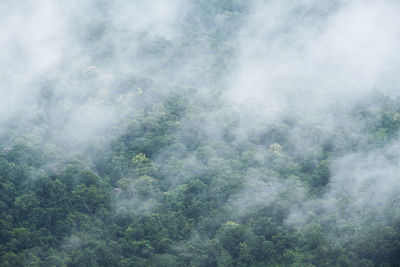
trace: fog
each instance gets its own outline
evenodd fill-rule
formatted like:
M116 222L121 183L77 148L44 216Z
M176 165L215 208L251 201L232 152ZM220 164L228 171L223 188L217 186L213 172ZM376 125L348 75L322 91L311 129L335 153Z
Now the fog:
M238 62L229 81L226 97L243 112L242 131L248 135L253 131L265 130L262 125L277 125L287 117L294 118L298 126L290 129L291 141L290 145L295 147L296 153L304 155L318 153L313 149L318 144L322 144L334 136L336 146L341 146L341 134L360 143L365 142L362 128L354 119L344 115L376 90L397 97L399 84L398 73L400 65L397 49L400 41L400 20L396 13L399 8L399 3L392 1L337 1L325 2L324 1L255 1L247 22L240 32L238 39L239 51ZM392 200L398 186L398 155L394 152L398 146L398 140L381 149L364 152L351 153L331 158L330 167L332 174L328 188L320 199L304 200L301 187L296 190L301 208L296 205L287 221L288 225L305 223L316 213L335 214L334 226L340 229L350 221L363 224L367 213L374 213L375 220L388 220L385 207L393 204ZM253 177L244 191L234 203L245 203L246 207L250 207L279 198L279 193L288 185L274 186L265 186L263 180L275 178L265 173L263 178ZM344 238L345 232L337 231L334 240ZM316 129L318 138L314 138Z
M398 3L391 1L332 1L328 4L317 1L255 1L253 10L239 37L239 60L232 78L228 95L237 101L250 100L247 105L261 104L264 108L263 112L254 111L254 116L272 120L286 112L294 111L312 116L316 113L320 116L328 115L332 106L344 101L355 101L361 96L374 88L387 92L394 93L399 81L396 74L399 67L399 59L395 56L399 41L399 20L396 14Z
M155 59L140 59L140 48L132 33L142 34L149 31L153 36L148 38L173 38L177 32L174 28L179 21L178 12L181 12L179 1L149 3L145 1L71 1L67 3L44 1L3 1L1 5L2 15L0 29L3 33L0 40L1 78L1 118L2 124L18 118L19 124L26 131L32 131L40 120L47 124L48 136L64 133L63 139L81 145L97 135L102 135L123 117L137 108L130 104L134 93L121 92L120 84L128 77L140 73L145 73L150 64L153 69L158 67L157 63L150 63ZM51 100L43 103L43 96Z
M5 156L19 137L31 138L55 150L46 160L49 167L59 159L85 158L86 170L100 179L115 191L109 195L115 218L133 215L131 224L139 222L139 216L152 216L165 206L172 210L180 208L185 211L173 215L187 220L178 226L188 232L174 240L171 250L189 253L185 245L206 246L227 228L238 226L256 213L265 213L287 229L301 229L305 234L315 221L323 225L330 244L345 244L358 236L346 230L349 224L365 227L372 221L389 225L399 218L397 195L400 189L399 140L396 130L392 133L376 121L385 119L395 124L400 117L395 108L400 84L400 58L397 51L400 46L400 2L392 0L364 1L270 0L234 1L132 0L99 1L91 0L57 2L48 0L22 1L2 0L0 6L0 143ZM72 233L63 238L62 254L87 245L91 237L91 229L85 237ZM195 203L188 194L201 204L215 201L193 218L184 206ZM37 173L32 180L40 179L42 172ZM120 226L118 236L127 230ZM184 205L170 204L181 201Z

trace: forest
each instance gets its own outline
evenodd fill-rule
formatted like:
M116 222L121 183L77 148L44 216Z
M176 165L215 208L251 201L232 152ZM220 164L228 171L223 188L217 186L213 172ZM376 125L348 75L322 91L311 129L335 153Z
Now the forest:
M0 178L0 266L376 266L383 267L400 265L400 69L400 58L397 51L400 44L400 19L396 13L400 4L389 0L378 1L256 0L247 1L231 0L72 1L68 2L4 0L0 4L0 49Z

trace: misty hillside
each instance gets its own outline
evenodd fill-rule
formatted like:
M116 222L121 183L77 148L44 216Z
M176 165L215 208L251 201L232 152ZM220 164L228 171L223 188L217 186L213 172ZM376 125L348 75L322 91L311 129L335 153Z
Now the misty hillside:
M353 266L400 266L400 15L400 2L389 0L374 1L262 0L99 0L61 1L39 0L1 0L0 8L0 266Z

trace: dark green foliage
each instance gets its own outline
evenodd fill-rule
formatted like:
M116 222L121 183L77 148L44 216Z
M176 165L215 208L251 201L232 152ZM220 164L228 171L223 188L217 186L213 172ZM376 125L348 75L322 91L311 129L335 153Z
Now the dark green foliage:
M150 33L116 29L104 21L91 23L82 33L83 42L89 43L88 53L96 63L106 61L113 57L112 49L103 39L108 35L129 40L138 47L127 47L128 60L134 53L144 65L140 75L127 70L116 77L114 96L104 100L118 106L112 99L135 91L135 98L126 103L135 107L114 130L93 139L88 150L72 149L49 133L46 125L51 119L52 108L64 104L61 99L55 99L52 90L58 83L47 82L40 92L39 106L44 109L34 119L36 131L12 129L1 135L0 170L0 266L397 266L400 261L400 220L398 188L393 188L395 195L388 197L383 217L371 206L359 213L346 209L353 200L345 190L339 195L330 196L343 208L336 214L330 212L329 199L320 198L332 187L332 162L344 154L382 149L400 135L400 99L374 93L349 110L331 110L334 116L343 116L352 127L337 126L334 131L318 124L297 120L296 110L271 124L258 125L249 133L244 133L242 126L247 123L246 116L224 102L219 86L229 71L234 51L232 41L247 15L248 1L230 0L194 1L192 8L180 27L181 35L175 42ZM80 77L86 83L94 82L97 73L92 68ZM170 81L176 72L182 72L181 87ZM201 65L190 56L198 54L205 59ZM76 97L78 101L90 96L90 91Z
M329 154L323 154L326 148L321 144L321 154L304 159L279 145L274 135L262 135L262 142L272 144L268 147L256 147L249 141L234 142L230 140L203 138L187 140L184 124L187 119L199 115L191 113L203 105L200 97L193 92L190 99L173 96L167 98L149 113L133 118L125 133L115 137L110 150L101 156L96 155L94 165L90 166L90 159L79 159L56 163L49 169L45 159L53 152L43 148L40 142L29 137L14 143L0 156L1 172L1 233L1 261L3 266L43 265L66 266L139 266L143 265L182 266L190 265L201 266L260 266L281 265L312 266L370 266L381 264L390 266L399 261L399 219L367 225L349 225L346 230L354 233L350 241L336 244L328 239L331 230L329 214L322 213L298 228L285 224L291 209L298 201L294 195L298 186L308 189L308 198L312 199L330 184L330 171ZM280 192L272 202L258 200L260 193L245 191L272 186L278 181L285 183L288 191ZM328 149L333 153L341 153L342 148L334 145ZM387 121L379 122L381 126L398 129ZM208 112L218 112L217 108L208 108ZM385 121L387 116L378 117ZM364 121L370 119L364 114Z

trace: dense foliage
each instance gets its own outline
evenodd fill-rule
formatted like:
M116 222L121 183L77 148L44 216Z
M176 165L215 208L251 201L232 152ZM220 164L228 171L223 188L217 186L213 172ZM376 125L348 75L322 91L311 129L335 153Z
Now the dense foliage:
M1 260L3 266L112 266L174 266L185 265L212 266L247 265L372 266L376 264L393 264L399 261L400 219L397 207L398 199L393 199L392 207L380 207L388 210L389 221L375 221L374 210L365 210L366 225L355 222L344 229L355 236L345 242L331 242L328 233L344 230L335 228L333 214L322 213L313 215L304 225L289 226L284 222L292 208L300 204L296 194L296 188L303 187L307 189L307 199L312 199L320 194L330 182L329 159L345 149L366 149L366 144L345 143L346 148L323 144L320 154L307 158L292 154L289 148L276 142L278 137L281 144L285 144L285 132L296 126L282 123L279 128L271 128L266 132L237 142L235 127L240 116L225 110L221 111L213 100L200 97L195 91L191 90L183 96L172 95L146 112L131 116L128 128L122 135L113 137L109 149L99 147L92 157L77 156L71 159L64 159L56 148L46 146L45 141L26 134L15 139L0 155L1 173ZM389 142L397 133L400 126L398 119L400 107L395 100L384 98L375 113L368 110L370 103L366 102L351 114L365 127L366 141L372 147ZM222 138L209 138L200 125L206 121L206 115L223 116ZM286 188L269 199L267 187L273 188L283 182Z
M103 98L112 105L128 105L136 107L108 132L93 136L83 149L71 148L70 143L59 131L52 132L48 127L59 127L59 122L51 116L56 107L67 105L64 99L53 97L51 81L41 86L39 109L25 125L34 126L18 127L12 123L1 133L0 176L0 266L394 266L400 262L400 214L398 194L394 193L383 206L351 210L351 195L345 191L335 199L341 206L342 214L316 208L310 209L305 217L296 221L292 216L296 210L304 210L304 204L320 199L331 187L331 161L347 154L382 150L398 137L400 126L400 100L377 92L364 98L351 108L332 110L332 114L345 118L352 126L334 127L334 131L323 124L299 120L295 111L274 122L247 132L242 127L247 115L224 102L219 86L223 74L229 71L230 57L234 52L230 43L235 28L245 16L246 6L236 1L198 1L182 27L185 37L177 43L144 33L135 35L128 32L119 32L103 22L87 30L89 47L100 47L93 56L95 62L102 62L112 57L101 35L108 31L115 35L125 35L138 44L143 63L157 56L160 60L142 75L122 73L117 77L115 97ZM214 57L206 58L209 69L199 70L198 62L184 62L187 54L194 53L199 43L210 46ZM184 67L192 69L193 76L173 88L165 82L165 77ZM293 139L293 133L311 144L300 152ZM82 79L87 84L92 84L96 74L90 70L85 72ZM385 210L385 217L377 216L378 210Z

